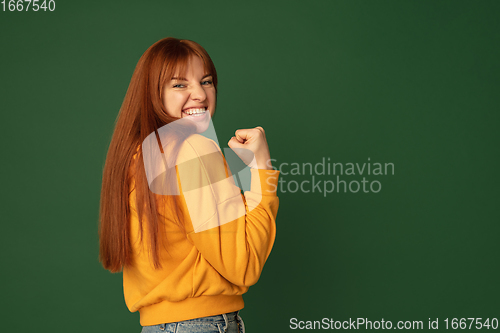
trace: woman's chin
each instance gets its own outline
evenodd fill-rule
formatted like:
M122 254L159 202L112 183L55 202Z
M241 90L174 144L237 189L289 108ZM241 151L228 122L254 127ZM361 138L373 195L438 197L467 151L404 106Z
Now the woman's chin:
M183 112L183 117L181 118L192 122L196 127L196 132L198 133L202 133L206 131L208 129L211 117L210 113L207 109L204 113L195 115L188 115Z

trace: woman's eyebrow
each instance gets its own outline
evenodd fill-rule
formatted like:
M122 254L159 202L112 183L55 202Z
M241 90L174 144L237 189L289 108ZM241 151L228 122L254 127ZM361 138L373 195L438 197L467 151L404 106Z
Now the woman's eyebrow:
M171 80L178 80L189 81L186 78L182 77L172 77ZM202 79L203 80L204 78L212 76L212 74L207 74L203 76Z

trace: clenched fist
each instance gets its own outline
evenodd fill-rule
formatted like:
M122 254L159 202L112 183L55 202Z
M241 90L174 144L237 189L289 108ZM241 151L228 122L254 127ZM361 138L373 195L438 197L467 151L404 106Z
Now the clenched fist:
M228 145L242 160L246 164L250 167L256 169L265 169L272 170L269 148L266 139L264 129L259 126L252 129L240 129L235 132L235 136L232 137L228 143Z

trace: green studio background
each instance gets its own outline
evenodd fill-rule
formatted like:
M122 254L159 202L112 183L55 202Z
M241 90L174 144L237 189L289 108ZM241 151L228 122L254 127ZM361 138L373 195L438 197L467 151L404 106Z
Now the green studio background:
M292 332L290 320L345 320L363 318L373 321L422 321L427 332L429 319L439 318L439 330L444 330L445 318L500 318L499 220L499 116L500 2L494 1L287 1L246 2L168 1L72 2L56 0L56 11L0 12L0 77L2 154L2 213L1 254L2 315L1 332L34 329L38 332L140 332L139 316L128 312L123 299L121 274L107 273L98 262L97 226L102 168L116 117L137 61L149 45L166 36L191 39L203 45L212 56L219 73L220 87L215 125L222 148L237 128L264 126L275 165L283 170L276 242L259 282L244 296L246 306L241 312L248 332ZM364 174L340 175L340 180L362 182L364 176L369 193L341 189L325 195L322 186L336 184L337 175L291 174L291 163L310 163L313 167L324 158L331 163L373 163L393 163L395 174ZM312 187L312 175L323 191ZM304 191L293 191L302 183Z

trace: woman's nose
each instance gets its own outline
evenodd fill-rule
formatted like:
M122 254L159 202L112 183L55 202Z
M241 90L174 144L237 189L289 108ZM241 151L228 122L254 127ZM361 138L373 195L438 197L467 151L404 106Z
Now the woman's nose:
M196 85L191 93L191 98L194 100L204 101L206 98L206 93L202 86L200 85Z

